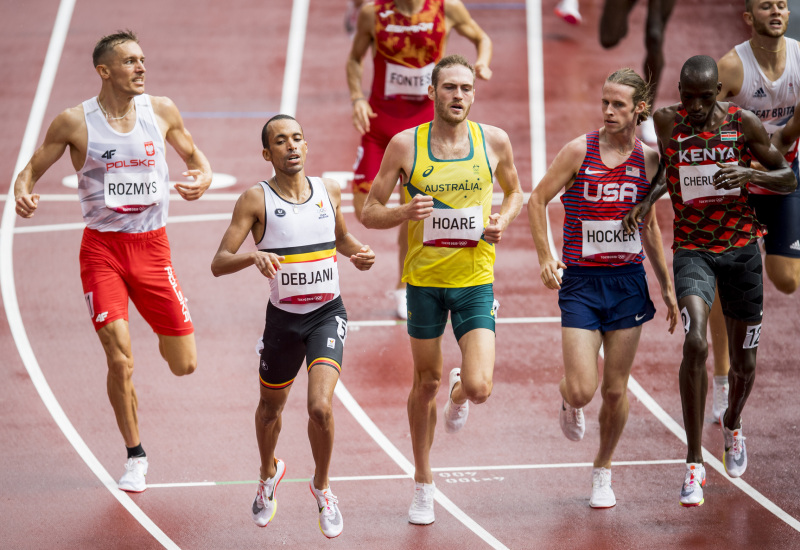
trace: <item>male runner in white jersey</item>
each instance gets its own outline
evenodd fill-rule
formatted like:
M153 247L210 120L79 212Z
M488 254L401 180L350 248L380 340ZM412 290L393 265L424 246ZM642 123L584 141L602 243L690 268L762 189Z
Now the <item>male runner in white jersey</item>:
M328 477L334 438L332 396L341 371L343 351L347 330L347 315L340 295L336 262L337 251L348 258L360 271L368 270L374 263L375 254L348 232L342 215L340 188L336 180L306 177L304 170L307 148L302 129L295 119L287 115L276 115L265 124L262 131L263 158L273 165L276 175L244 192L235 205L232 219L211 265L214 276L229 274L254 266L269 280L270 294L260 354L260 399L256 414L256 428L261 464L258 492L251 508L252 518L259 527L267 527L278 509L274 493L286 470L284 462L274 456L282 421L282 413L294 380L305 358L308 372L308 434L316 467L309 488L317 500L320 530L328 539L340 535L344 528L337 497L331 492ZM254 252L238 252L248 234L252 234L258 250Z
M785 126L795 111L795 106L800 99L800 46L797 41L785 36L789 17L789 9L786 0L745 0L744 22L751 27L751 38L732 49L718 61L719 77L722 86L717 100L732 102L755 113L771 135ZM788 194L778 194L751 184L749 202L754 207L759 222L766 225L768 232L762 241L766 254L764 266L768 277L779 291L786 294L794 294L800 282L800 188ZM714 370L712 415L716 422L728 405L728 342L723 316L717 299L710 317L714 358ZM798 169L796 144L791 143L786 158L797 177Z
M415 466L415 495L409 510L409 523L430 525L435 519L433 500L435 492L430 457L436 421L436 398L443 370L442 339L449 314L461 352L461 367L450 370L448 400L444 411L445 429L451 434L461 429L467 420L469 401L477 405L486 401L491 394L495 354L495 325L496 303L493 292L493 268L496 244L522 207L522 195L508 135L500 128L475 123L467 119L474 97L475 70L463 56L453 55L441 59L433 70L427 96L434 101L434 121L398 133L391 139L362 213L362 222L368 228L389 229L408 221L408 252L404 264L403 281L408 283L408 328L414 365L413 383L408 400L408 412ZM405 201L400 207L386 207L397 181L402 182ZM491 213L494 174L504 194L499 213Z
M134 32L123 31L104 37L94 46L93 63L102 83L99 95L61 113L53 120L42 143L15 181L16 213L25 219L34 216L40 196L32 191L37 180L68 150L79 179L78 193L86 226L80 252L81 276L87 305L108 361L107 392L128 452L128 461L118 487L132 493L146 490L147 459L140 438L137 414L138 402L132 379L134 365L128 323L128 297L159 337L159 350L175 376L193 373L197 363L193 326L186 302L171 265L169 245L165 230L169 197L169 179L165 156L165 141L174 148L188 167L182 174L195 180L173 186L185 201L199 199L211 183L212 173L209 163L184 126L179 110L169 98L144 95L145 58Z

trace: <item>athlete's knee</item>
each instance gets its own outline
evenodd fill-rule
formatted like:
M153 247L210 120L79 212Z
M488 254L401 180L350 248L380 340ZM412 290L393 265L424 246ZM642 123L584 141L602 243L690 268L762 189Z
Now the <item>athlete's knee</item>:
M108 370L109 376L115 379L126 381L131 379L133 372L134 364L132 355L120 351L113 354L107 358Z
M490 396L493 388L493 384L491 380L484 380L477 383L466 383L462 379L462 389L468 400L476 404L484 403Z
M608 49L615 47L620 41L622 37L617 33L613 32L605 31L601 28L599 40L602 47Z
M265 426L269 426L274 424L280 417L283 407L276 407L273 402L262 397L260 397L256 412L256 423Z
M424 375L416 374L414 380L412 391L418 395L424 397L431 399L435 398L435 397L438 392L441 382L440 377L436 377L431 375Z
M574 408L582 408L590 403L596 390L597 389L590 384L568 384L566 386L566 397L569 404Z
M697 365L704 365L708 355L708 344L707 339L704 334L699 333L696 331L691 331L686 334L683 349L684 358L688 360L690 364Z
M777 290L787 295L792 294L796 291L800 282L797 276L789 276L782 274L778 275L772 273L768 273L769 278Z
M195 357L188 357L186 358L178 358L168 362L169 367L172 373L177 376L182 376L191 374L197 369L197 362Z
M627 396L627 389L624 385L615 385L608 387L601 387L601 395L604 403L609 406L615 408L622 404Z
M328 429L332 423L333 415L332 405L330 401L326 400L317 400L308 404L308 413L310 421L323 429Z

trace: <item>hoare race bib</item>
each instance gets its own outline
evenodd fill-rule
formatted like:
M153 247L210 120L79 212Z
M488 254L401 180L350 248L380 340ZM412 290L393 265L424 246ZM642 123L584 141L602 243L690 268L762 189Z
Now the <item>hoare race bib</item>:
M406 67L401 65L387 63L384 90L384 94L386 98L401 96L410 99L417 99L421 100L427 98L428 87L432 82L432 72L434 67L433 63L421 68Z
M118 213L139 213L159 202L162 194L162 185L157 179L156 172L125 173L104 173L104 197L106 207Z
M582 259L603 263L631 262L642 252L642 247L638 228L632 236L623 230L622 220L582 220Z
M741 195L741 189L716 189L713 184L714 175L721 169L715 164L686 166L679 167L679 174L681 193L683 203L697 207L715 203L725 202L730 197L737 197ZM725 163L731 165L737 165L737 163Z
M338 285L338 274L335 255L314 261L281 264L281 268L276 275L280 303L295 304L320 303L329 301L334 298Z
M432 215L424 219L423 232L423 245L450 248L461 248L476 247L483 233L482 207L478 206L462 209L434 209Z

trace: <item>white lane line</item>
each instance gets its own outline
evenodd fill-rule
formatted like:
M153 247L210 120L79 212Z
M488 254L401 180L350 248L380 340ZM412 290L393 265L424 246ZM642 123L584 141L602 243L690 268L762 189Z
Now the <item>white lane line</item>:
M293 5L286 54L280 109L280 113L295 116L296 112L300 81L305 38L309 6L309 0L294 0Z
M797 531L800 531L800 522L775 504L769 499L746 482L740 478L731 478L726 474L723 463L704 447L701 448L705 465L709 465L716 471L759 504ZM648 409L659 420L683 443L687 444L686 432L642 387L631 375L627 386L630 390Z
M494 466L446 467L432 468L432 471L441 473L460 472L504 471L576 468L592 468L594 463L586 462L584 463L541 464L503 465ZM148 484L148 489L159 488L214 487L230 485L251 484L256 485L258 480L247 480L245 481L213 481L164 483ZM413 479L413 475L399 474L387 474L385 475L338 476L330 477L330 481L357 481L361 482L369 481L404 480ZM686 462L682 459L663 459L661 460L626 461L615 461L614 466L647 466L673 464L681 464ZM292 482L307 482L310 478L299 478L295 479L284 479L283 483ZM463 477L455 477L451 479L460 479Z
M386 452L408 477L413 477L415 469L413 465L393 444L381 431L364 411L345 387L340 379L335 387L335 394L351 414L380 447ZM504 545L466 514L447 497L446 497L437 486L434 499L452 515L494 548L499 549L508 549Z
M119 490L115 481L93 454L70 422L48 384L35 357L22 320L17 298L13 270L13 237L16 218L13 186L17 174L23 169L34 152L42 123L74 8L75 0L61 0L42 70L9 189L0 226L0 285L5 310L9 326L21 359L35 387L48 411L69 442L92 471L112 495L163 547L174 549L179 548L132 500L127 494Z

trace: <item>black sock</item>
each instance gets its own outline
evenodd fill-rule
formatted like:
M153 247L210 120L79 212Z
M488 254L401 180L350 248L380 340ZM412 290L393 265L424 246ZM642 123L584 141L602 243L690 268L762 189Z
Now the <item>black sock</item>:
M140 442L136 447L126 447L127 451L128 458L135 458L146 457L146 454Z

